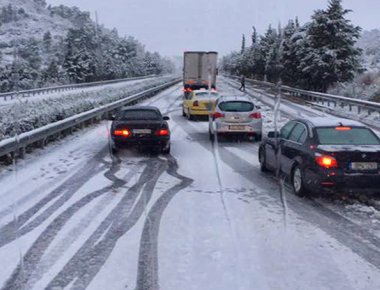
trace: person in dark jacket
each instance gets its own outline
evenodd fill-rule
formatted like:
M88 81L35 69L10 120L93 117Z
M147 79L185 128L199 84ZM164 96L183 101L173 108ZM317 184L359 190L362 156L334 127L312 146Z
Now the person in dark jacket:
M241 88L240 86L239 90L245 92L245 78L243 74L240 79L241 84Z

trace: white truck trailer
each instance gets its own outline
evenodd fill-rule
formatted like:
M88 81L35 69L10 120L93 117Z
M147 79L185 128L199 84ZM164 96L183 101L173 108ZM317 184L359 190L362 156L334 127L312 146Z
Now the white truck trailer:
M217 52L193 51L184 52L183 80L183 83L185 92L187 92L203 88L207 89L209 86L209 79L211 84L211 88L216 88L217 66Z

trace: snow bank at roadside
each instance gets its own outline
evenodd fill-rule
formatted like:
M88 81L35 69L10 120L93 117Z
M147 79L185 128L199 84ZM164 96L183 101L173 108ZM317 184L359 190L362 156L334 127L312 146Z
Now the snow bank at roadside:
M153 79L149 79L145 81L133 84L126 83L125 87L113 88L106 88L102 87L97 91L88 91L64 95L60 98L48 98L41 100L21 100L10 107L0 108L0 140L8 138L43 126L66 118L98 107L105 104L110 103L150 88L164 83L173 78L172 76L164 76Z

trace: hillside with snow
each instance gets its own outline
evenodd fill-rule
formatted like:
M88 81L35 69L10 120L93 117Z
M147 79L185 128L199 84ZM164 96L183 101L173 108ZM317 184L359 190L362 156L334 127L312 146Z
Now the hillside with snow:
M0 92L6 92L72 83L80 83L166 73L173 71L173 64L155 52L146 51L144 45L132 37L121 37L115 29L108 29L101 25L96 25L92 20L89 12L83 12L78 7L56 6L47 5L46 0L0 0Z
M42 41L45 34L50 32L53 43L57 43L62 40L70 28L74 28L76 24L74 20L75 14L79 15L82 14L82 17L86 17L87 13L80 12L77 8L53 7L48 6L44 0L1 0L2 9L0 12L0 50L2 55L1 64L7 64L12 63L14 55L14 49L18 45L28 41L31 37Z
M363 51L363 66L369 70L375 70L380 71L380 29L375 29L370 31L364 31L361 35L360 39L359 39L357 44Z

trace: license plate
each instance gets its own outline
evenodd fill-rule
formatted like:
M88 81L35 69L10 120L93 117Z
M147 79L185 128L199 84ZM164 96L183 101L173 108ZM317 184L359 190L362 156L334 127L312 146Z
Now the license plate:
M351 169L356 170L376 170L378 168L378 164L375 162L352 162L351 165Z
M138 134L151 134L151 129L133 129L133 133Z
M245 128L245 126L237 125L233 125L229 126L229 129L232 130L244 130Z

